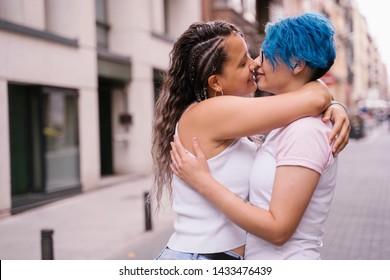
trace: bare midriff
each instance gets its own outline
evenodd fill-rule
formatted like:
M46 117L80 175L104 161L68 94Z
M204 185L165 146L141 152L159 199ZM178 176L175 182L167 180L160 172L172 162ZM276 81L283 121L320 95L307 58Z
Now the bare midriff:
M232 251L242 256L244 255L245 251L245 245L243 245L239 247L231 250Z

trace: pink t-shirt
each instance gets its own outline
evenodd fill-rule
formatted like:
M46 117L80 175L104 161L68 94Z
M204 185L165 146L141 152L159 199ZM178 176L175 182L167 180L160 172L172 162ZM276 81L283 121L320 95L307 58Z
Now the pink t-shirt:
M337 159L333 157L328 138L332 125L323 123L320 117L306 117L298 120L283 128L272 131L267 137L264 144L257 152L255 161L252 169L250 183L250 202L262 208L269 209L273 186L276 167L283 165L294 165L303 166L314 170L321 175L318 185L297 229L289 240L282 246L277 246L250 234L247 237L245 259L320 259L319 249L322 245L323 233L323 226L328 215L336 183Z
M331 161L332 157L332 152L329 144L328 137L331 127L328 125L324 124L320 118L304 118L290 124L283 129L279 129L280 133L277 137L276 155L277 155L276 161L277 166L286 165L300 165L314 170L321 174Z

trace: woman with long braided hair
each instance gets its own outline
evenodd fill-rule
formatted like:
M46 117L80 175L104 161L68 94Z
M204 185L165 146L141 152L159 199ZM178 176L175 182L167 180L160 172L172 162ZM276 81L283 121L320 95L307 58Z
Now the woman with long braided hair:
M331 96L327 88L319 82L311 82L298 90L278 96L255 98L248 98L256 91L255 71L259 65L248 55L248 48L242 31L233 24L223 21L215 21L206 23L194 23L182 34L174 45L170 55L170 63L156 107L152 139L152 152L155 169L154 193L159 204L165 188L172 195L173 209L176 215L174 223L175 231L158 259L243 259L246 232L235 225L205 199L178 177L172 174L170 153L173 136L177 135L189 153L193 153L191 142L192 137L196 136L204 149L213 176L240 197L247 198L250 172L255 155L256 145L248 140L247 136L257 135L287 124L301 117L318 115L330 106ZM345 111L332 105L328 112L336 123L330 138L336 138L336 150L342 149L348 140L344 127L349 125Z

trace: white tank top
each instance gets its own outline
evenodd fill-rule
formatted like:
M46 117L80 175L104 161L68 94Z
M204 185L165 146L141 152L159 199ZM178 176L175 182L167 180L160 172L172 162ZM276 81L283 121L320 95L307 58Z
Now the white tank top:
M175 231L168 242L168 247L176 251L196 253L210 253L227 251L236 248L245 244L246 232L231 222L227 217L178 177L173 175L173 210L176 214L174 222L174 227ZM209 167L214 178L233 192L243 198L248 199L250 173L256 152L256 146L246 138L238 138L231 145L218 155L208 160Z

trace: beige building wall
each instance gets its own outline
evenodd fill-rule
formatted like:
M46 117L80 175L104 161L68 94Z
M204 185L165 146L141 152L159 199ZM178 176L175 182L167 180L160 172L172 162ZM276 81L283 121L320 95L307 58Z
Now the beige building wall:
M381 63L380 66L379 83L380 91L380 95L381 99L385 100L390 101L389 82L388 76L387 65L383 63ZM390 106L390 102L388 102L389 107Z
M108 4L108 17L111 28L109 42L111 52L130 57L131 61L131 80L125 91L125 98L118 97L115 102L121 104L121 99L128 103L124 105L133 116L133 124L127 129L116 125L114 135L118 141L114 141L114 161L116 174L141 173L148 173L152 172L151 143L151 125L154 113L153 69L165 70L169 62L169 54L176 39L192 23L201 19L201 1L194 1L190 0L180 1L174 0L168 1L168 15L172 15L167 19L168 35L164 29L164 13L162 1L158 0L139 1L111 0ZM117 104L118 111L122 105Z
M329 71L329 74L335 81L331 84L329 86L335 99L345 104L347 103L346 97L348 85L347 76L348 75L347 68L346 45L346 41L349 40L349 35L346 29L345 14L345 8L335 2L331 1L326 1L321 9L324 9L329 16L334 26L335 30L335 38L337 51L336 58L334 64ZM339 1L340 3L343 1Z
M76 45L64 44L16 32L0 29L0 107L0 127L2 132L0 136L0 155L2 159L0 163L0 216L9 214L11 206L11 186L8 105L8 82L76 89L78 93L78 114L80 165L80 178L83 191L94 189L102 185L100 171L99 111L98 86L98 75L96 35L95 0L49 0L0 0L0 19L25 27L44 32L69 40ZM166 70L169 60L169 54L176 39L192 22L201 20L202 1L184 0L148 0L144 1L130 0L107 0L108 21L110 25L108 51L114 54L129 58L131 65L131 80L123 90L112 91L113 129L113 165L115 175L132 174L146 174L152 172L151 145L151 125L154 114L154 90L153 69ZM118 116L124 112L129 112L133 117L132 125L126 127L118 124ZM168 19L165 18L164 2L168 4Z
M44 30L46 25L45 22L45 13L44 6L45 0L2 0L0 3L0 18L16 23L32 27L37 29Z
M53 34L63 35L67 38L77 40L78 47L61 44L31 36L26 36L22 34L0 30L0 45L1 53L0 80L2 85L0 93L3 101L7 100L8 93L6 86L7 82L12 82L43 85L77 89L79 93L79 106L81 181L84 189L89 189L96 185L99 175L99 161L95 159L98 151L97 114L96 106L89 110L84 110L93 104L97 104L95 32L94 9L94 0L85 1L69 0L65 7L62 1L43 1L0 0L1 18L34 29L53 32ZM10 169L8 133L2 133L1 140L6 151L2 161L1 188L0 212L10 210ZM5 113L8 102L1 102L1 127L8 132L8 117ZM69 17L75 22L71 25L63 25L64 17ZM54 17L46 17L46 12ZM44 3L50 3L46 7Z
M367 25L366 21L359 12L358 10L354 10L354 23L353 30L354 52L354 59L353 70L354 74L353 93L353 100L357 101L358 100L366 98L368 92L369 80L368 64L369 62L369 45Z
M8 93L6 81L0 72L0 131L3 133L0 133L0 173L0 217L8 215L11 207L11 185L10 164L9 141L9 127L8 106L4 106L8 103ZM0 59L2 58L0 54Z

